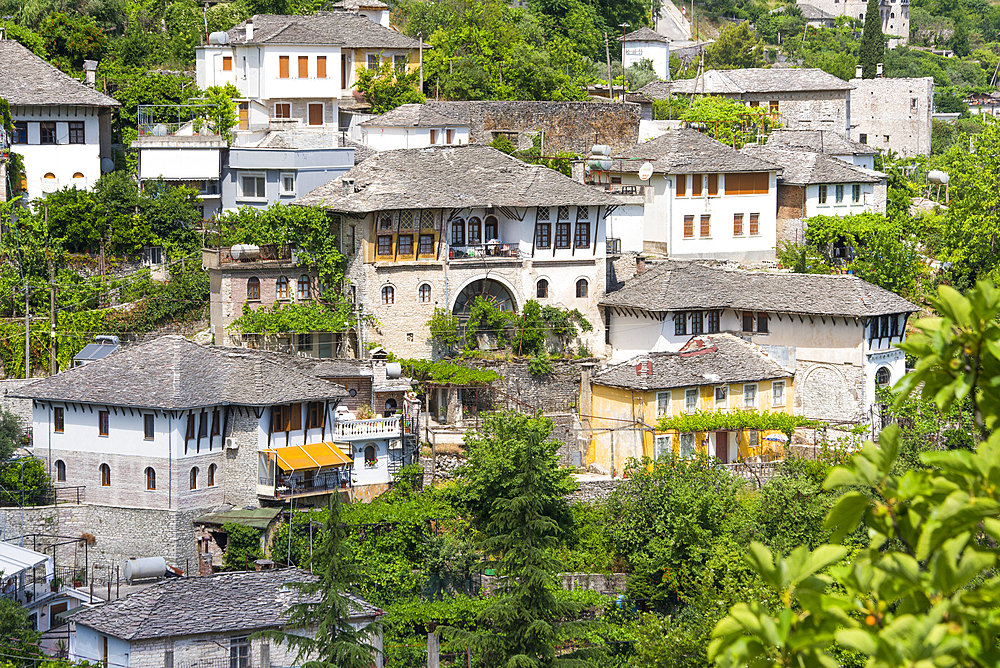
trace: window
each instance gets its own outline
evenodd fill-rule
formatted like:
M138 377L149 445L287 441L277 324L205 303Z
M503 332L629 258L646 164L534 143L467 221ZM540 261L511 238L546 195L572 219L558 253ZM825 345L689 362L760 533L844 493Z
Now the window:
M541 221L546 221L550 220L550 212L549 207L538 207L536 211L536 220Z
M558 222L556 225L556 248L570 248L570 223Z
M548 297L548 281L545 279L540 279L536 285L536 297L540 299L544 299Z
M673 453L672 440L672 435L660 435L656 436L656 445L655 458L658 460L668 457Z
M266 199L266 193L265 177L261 175L241 175L240 182L241 197L245 199Z
M233 67L232 66L232 56L224 56L222 60L222 71L232 71Z
M109 412L105 410L98 412L99 431L99 435L104 436L109 436Z
M209 418L208 413L203 411L201 412L199 417L198 438L199 440L208 436L209 423L208 425Z
M772 406L785 406L785 381L772 381Z
M325 107L324 103L308 103L308 125L313 126L322 126L324 123L324 119Z
M107 487L111 485L111 473L110 468L108 464L105 463L100 465L100 474L101 486Z
M899 335L899 318L894 314L888 316L889 322L889 336L892 337Z
M431 287L428 283L424 283L418 288L419 299L421 303L431 303Z
M686 433L680 435L680 441L679 454L682 459L689 459L695 456L695 433Z
M229 668L250 668L250 642L248 636L240 636L230 638L230 661Z
M743 236L743 214L734 214L734 221L733 232L734 236Z
M56 144L56 122L40 122L40 144Z
M718 196L718 174L707 174L708 190L708 196Z
M144 414L144 440L153 440L155 431L155 419L153 414Z
M670 390L665 392L657 392L657 402L656 415L658 419L664 417L670 417L672 413L671 406L671 394Z
M700 218L700 235L703 239L711 236L710 233L711 229L710 224L710 214L703 214Z
M413 235L399 235L397 241L397 251L399 255L409 256L413 254Z
M55 462L56 468L57 478L57 482L66 482L66 466L64 460L58 460Z
M676 190L677 197L686 196L686 189L687 175L676 175L676 182L677 183Z
M757 318L757 329L758 333L768 333L768 317L766 313L758 313Z
M216 436L220 434L220 411L216 408L212 413L212 430L211 432L212 436ZM210 444L210 450L211 448L211 442Z
M445 132L445 143L449 145L453 144L454 138L454 130L448 128Z
M247 283L247 301L260 301L260 283L259 279L255 277L251 277Z
M576 298L586 298L588 295L588 283L586 279L581 279L576 282Z
M193 467L190 472L189 479L189 490L196 490L198 487L198 477L199 471L198 467Z
M288 277L280 276L276 281L276 298L279 300L286 300L290 299L288 281Z
M747 333L753 332L754 318L753 312L744 311L742 315L742 331Z
M772 114L774 113L778 113L779 111L779 102L777 101L770 101L769 104L769 110Z
M294 404L272 406L271 411L271 420L270 429L271 433L295 431L301 429L301 414L302 412L300 403L292 403Z
M275 118L280 119L286 119L291 118L290 109L290 103L275 103Z
M379 56L376 54L367 54L367 70L377 70L379 66Z
M208 474L207 487L214 487L216 483L216 472L217 468L216 464L211 464L208 470Z
M156 481L155 470L151 467L147 467L145 470L146 490L153 491L156 489Z
M27 121L16 121L14 124L14 134L12 139L12 143L19 144L28 144L28 136Z
M675 331L675 335L687 335L687 320L686 313L682 312L674 315Z
M285 79L289 78L289 56L279 56L279 78Z
M405 210L400 212L399 221L399 230L412 230L414 217L413 216L413 212L409 210Z
M891 373L888 367L883 366L876 371L875 378L875 382L877 386L881 387L890 385L891 379Z
M468 241L469 245L477 245L482 243L481 230L481 222L479 218L474 217L469 219L468 226Z
M297 300L307 300L311 298L311 281L308 275L301 275L297 281Z
M427 209L420 211L420 221L421 229L434 229L434 211Z
M281 195L295 195L295 175L291 173L282 173L279 180L280 192Z
M464 220L458 219L452 223L451 244L454 246L465 246L465 229Z
M749 236L760 236L759 219L759 213L751 213L749 221Z
M719 411L727 407L728 395L728 386L718 386L714 388L714 395L716 407Z
M884 135L884 142L887 143L890 141L890 136L888 135Z
M861 199L861 184L852 184L852 203L859 203Z
M393 240L392 236L385 235L377 236L377 255L382 256L392 256Z
M717 310L713 310L707 312L708 328L708 333L712 334L720 332L720 312Z
M85 144L85 122L68 122L69 130L69 144Z
M322 79L327 78L327 56L317 56L316 63L316 77Z
M694 215L686 215L684 218L684 223L683 234L684 238L694 238Z
M699 197L702 195L703 183L703 174L693 174L691 177L691 197Z
M689 414L697 412L698 406L698 398L699 392L697 388L693 389L689 389L685 390L685 412Z
M757 384L747 384L743 386L743 393L744 397L743 406L746 409L752 409L757 407Z
M325 425L325 410L323 402L309 402L307 405L307 417L306 428L308 429L321 428Z
M725 174L725 195L731 195L762 194L768 194L769 190L770 177L768 172L758 172L754 173L729 173Z
M53 428L55 432L62 433L64 432L64 407L53 407Z
M760 446L759 435L759 430L747 430L748 443L749 447L754 448Z
M433 145L437 144L438 132L440 132L436 129L429 129L429 144Z
M311 350L313 346L312 333L308 332L306 333L301 333L297 334L297 349L301 351L302 350Z
M381 291L381 297L383 305L394 305L394 288L391 286L384 286Z
M377 448L373 445L367 445L364 450L364 458L366 467L373 467L377 465Z
M397 73L404 73L406 68L407 60L407 55L393 55L393 62L394 68Z
M536 223L536 246L540 248L549 248L551 245L551 223L540 223Z
M828 187L825 185L820 185L818 188L818 204L826 204L828 197Z
M72 178L75 180L85 179L84 173L80 172L74 172Z
M187 418L186 428L185 435L185 454L187 451L188 441L195 439L195 417L193 414L189 414Z
M298 56L298 77L303 79L308 78L308 56Z
M557 210L557 214L558 220L569 220L569 207L564 205L560 205Z
M422 255L434 255L434 234L421 234L419 237L419 253Z
M703 322L703 313L699 311L691 312L691 334L703 334L704 323Z
M863 133L859 135L859 143L867 145L867 138L868 140L867 134Z
M843 203L844 197L844 188L843 184L837 184L835 187L835 203L839 204Z
M577 222L576 226L575 241L575 248L589 248L590 244L590 222Z

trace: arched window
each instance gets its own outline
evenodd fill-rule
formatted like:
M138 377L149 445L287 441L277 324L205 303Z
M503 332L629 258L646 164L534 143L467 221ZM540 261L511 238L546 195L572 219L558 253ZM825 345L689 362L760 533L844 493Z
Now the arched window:
M398 406L397 402L394 398L390 398L385 401L385 411L395 411Z
M875 378L876 385L880 387L889 385L891 381L891 373L888 367L883 366L876 371Z
M208 471L208 487L214 487L216 484L216 476L217 464L210 464Z
M152 467L148 467L145 469L146 489L149 490L156 490L156 478L155 471Z
M290 298L289 293L288 278L283 276L279 276L276 282L276 298L279 300L286 300Z
M364 451L365 467L373 467L377 465L377 448L372 444L365 447Z
M111 486L111 473L109 465L105 464L100 465L100 472L101 486Z
M58 460L54 463L56 464L57 482L66 482L66 466L64 460Z
M498 221L496 217L491 215L486 217L485 222L484 236L487 242L494 241L494 240L499 241L498 226Z
M80 172L75 172L73 175L73 179L81 179L85 178L84 174Z
M198 477L199 471L198 467L193 467L190 472L190 489L195 491L198 487Z
M248 278L247 287L247 300L254 301L260 300L260 283L259 279L255 277Z
M310 299L310 279L308 275L302 275L298 278L297 285L297 298L300 300L306 300Z
M493 279L481 279L472 282L462 289L453 308L453 315L458 317L463 327L468 319L475 301L477 297L481 297L492 302L496 308L502 311L516 311L516 306L512 294L505 285Z
M452 224L451 246L465 246L465 224L463 219L457 219Z
M425 283L420 286L418 291L419 295L419 299L421 303L429 303L431 300L431 285Z
M394 288L391 286L384 286L381 292L383 305L390 305L394 304Z
M588 282L584 279L579 279L576 284L576 298L586 298L588 295Z
M469 219L468 226L468 241L469 245L477 245L482 243L481 229L481 220L477 217L473 217Z
M56 176L52 173L50 172L45 174L43 178L49 180L55 180Z
M546 279L542 279L537 282L536 287L536 297L540 299L548 298L548 282Z

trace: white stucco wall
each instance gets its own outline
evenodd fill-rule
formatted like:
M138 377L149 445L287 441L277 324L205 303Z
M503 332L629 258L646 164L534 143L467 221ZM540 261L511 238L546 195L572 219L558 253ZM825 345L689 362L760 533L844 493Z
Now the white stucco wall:
M654 70L661 81L669 78L669 44L662 42L636 41L629 41L624 43L624 63L626 68L643 60L651 60Z
M97 107L12 107L12 120L27 122L28 144L12 144L11 150L23 156L28 188L28 200L33 199L67 186L90 189L100 177L100 126ZM56 144L40 144L40 122L56 122ZM84 122L85 144L69 144L69 123L71 122ZM53 174L55 179L45 179L45 174ZM83 176L74 178L79 173Z
M139 151L139 180L159 178L185 180L220 179L221 169L220 148L162 148L142 147Z
M431 127L383 127L361 126L361 137L363 143L378 151L417 148L425 148L431 145L431 130L435 130L435 140L434 145L447 145L448 130L452 132L452 138L451 145L464 145L469 143L470 130L468 126L463 127L459 126L430 128Z
M843 186L843 199L839 204L836 200L837 184L826 184L827 194L826 204L820 204L820 194L821 186L817 184L806 186L806 200L805 217L807 218L818 215L833 216L844 216L872 211L884 213L884 201L879 211L879 203L875 191L875 184L867 183L856 184L860 186L860 198L858 202L853 202L853 189L854 183L838 184Z

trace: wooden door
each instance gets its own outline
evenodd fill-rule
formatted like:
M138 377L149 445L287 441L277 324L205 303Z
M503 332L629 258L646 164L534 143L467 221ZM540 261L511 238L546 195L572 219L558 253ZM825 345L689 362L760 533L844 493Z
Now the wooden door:
M308 109L308 122L310 126L323 125L324 107L323 103L310 103Z
M244 130L249 130L249 102L239 102L239 129Z
M716 433L716 456L721 463L728 463L728 432L721 431Z

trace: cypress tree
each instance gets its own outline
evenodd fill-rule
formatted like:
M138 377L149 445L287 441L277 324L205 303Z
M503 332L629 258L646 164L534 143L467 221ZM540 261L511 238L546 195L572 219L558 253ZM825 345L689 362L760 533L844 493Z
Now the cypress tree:
M879 0L869 0L866 11L863 34L860 47L859 62L862 67L862 78L871 79L876 77L877 64L883 61L885 43L882 28L882 24Z

